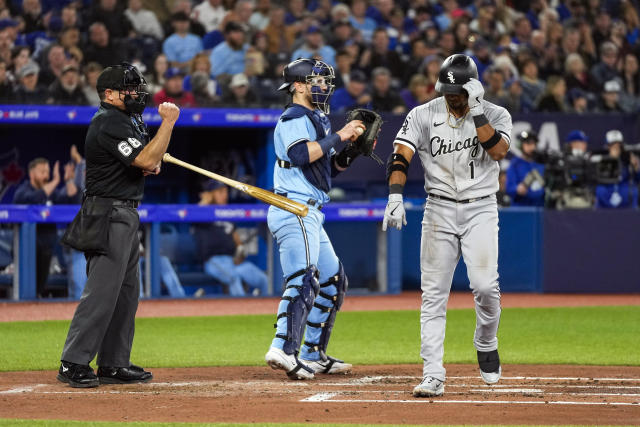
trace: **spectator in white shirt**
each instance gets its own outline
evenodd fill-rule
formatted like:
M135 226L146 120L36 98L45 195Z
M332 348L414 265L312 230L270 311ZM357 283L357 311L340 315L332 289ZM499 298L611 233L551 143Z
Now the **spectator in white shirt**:
M142 8L142 0L129 0L128 5L130 6L125 10L125 14L132 24L134 29L139 35L148 36L161 40L164 40L164 32L154 12Z
M191 18L196 20L204 26L207 33L216 30L220 29L220 24L227 12L222 4L222 0L204 0L194 8L191 17Z
M271 8L271 0L258 0L256 6L255 10L251 16L249 20L249 24L254 30L258 31L262 31L266 28L269 23L270 12Z

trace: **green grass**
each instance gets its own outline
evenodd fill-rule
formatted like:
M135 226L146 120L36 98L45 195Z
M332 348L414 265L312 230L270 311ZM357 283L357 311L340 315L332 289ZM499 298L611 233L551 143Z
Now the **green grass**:
M618 307L535 308L503 310L499 333L501 358L505 364L563 364L640 365L640 307L636 306ZM274 315L167 318L146 318L137 320L132 361L146 367L175 367L241 365L262 365L264 355L273 336ZM347 312L339 314L330 346L330 353L355 364L384 364L419 363L419 311L383 311L379 312ZM69 321L0 323L0 371L57 369ZM445 363L475 363L475 351L472 344L475 321L474 310L450 310L448 314L447 333L445 345Z

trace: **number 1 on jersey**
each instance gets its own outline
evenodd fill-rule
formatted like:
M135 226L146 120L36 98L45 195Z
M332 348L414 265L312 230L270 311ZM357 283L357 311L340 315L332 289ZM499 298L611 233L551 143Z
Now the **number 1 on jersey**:
M472 160L469 164L470 168L470 171L471 179L474 179L474 163Z

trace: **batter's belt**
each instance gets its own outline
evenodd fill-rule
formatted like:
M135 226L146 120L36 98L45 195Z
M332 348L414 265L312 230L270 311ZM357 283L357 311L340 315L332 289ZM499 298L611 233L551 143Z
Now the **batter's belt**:
M451 198L431 193L428 193L428 197L433 199L436 200L443 200L452 202L457 203L465 204L474 202L491 197L491 195L487 195L475 198L473 198L462 200L458 200Z

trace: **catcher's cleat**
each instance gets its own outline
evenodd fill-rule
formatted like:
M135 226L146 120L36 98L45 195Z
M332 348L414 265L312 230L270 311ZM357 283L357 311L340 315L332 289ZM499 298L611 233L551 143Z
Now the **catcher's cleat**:
M98 378L91 367L88 365L82 365L64 361L62 361L56 378L60 381L68 384L74 388L90 388L99 386L99 382Z
M277 369L284 370L289 378L295 380L299 380L314 379L314 371L304 364L305 363L300 362L295 354L287 355L284 351L274 347L271 347L265 356L265 361L272 369L277 370Z
M488 384L494 384L498 382L501 376L501 368L499 355L497 350L487 352L477 351L477 356L480 370L480 374L484 382Z
M316 373L329 374L345 374L350 372L352 368L352 364L346 363L344 361L330 357L331 356L325 356L328 358L325 360L301 360Z
M418 397L425 397L442 396L444 392L444 382L433 377L427 376L422 380L420 384L416 386L413 390L413 396Z

